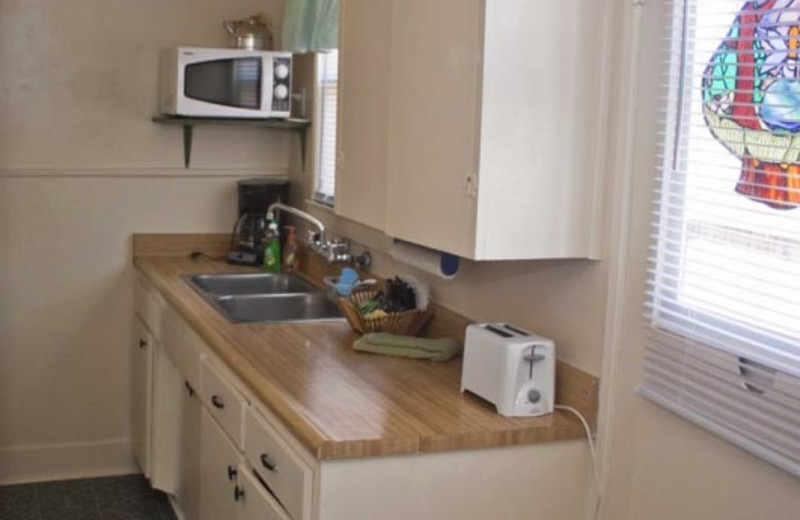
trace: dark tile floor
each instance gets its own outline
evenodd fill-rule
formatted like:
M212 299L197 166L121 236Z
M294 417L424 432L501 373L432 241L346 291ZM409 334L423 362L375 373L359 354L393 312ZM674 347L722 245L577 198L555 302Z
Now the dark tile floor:
M163 493L152 490L142 475L128 475L126 476L62 481L4 486L0 486L0 520L176 520L167 498Z

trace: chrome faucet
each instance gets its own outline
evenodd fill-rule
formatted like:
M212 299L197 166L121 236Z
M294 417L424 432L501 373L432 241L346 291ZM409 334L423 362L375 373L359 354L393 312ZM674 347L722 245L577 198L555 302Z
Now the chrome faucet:
M282 203L277 202L271 204L267 209L267 219L274 220L275 210L279 210L296 216L306 221L317 229L308 230L307 239L309 249L326 259L329 264L342 264L355 265L363 270L368 270L372 262L370 251L365 251L360 255L353 255L350 251L350 244L340 237L333 237L328 241L324 224L320 220L305 212Z

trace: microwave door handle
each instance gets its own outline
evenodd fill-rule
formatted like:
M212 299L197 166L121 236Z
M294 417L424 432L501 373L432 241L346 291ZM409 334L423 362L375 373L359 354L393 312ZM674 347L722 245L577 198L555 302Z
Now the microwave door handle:
M267 117L272 117L272 98L274 87L274 57L267 55L262 57L263 62L262 67L263 80L262 83L263 88L262 95L262 105L261 110L266 112Z

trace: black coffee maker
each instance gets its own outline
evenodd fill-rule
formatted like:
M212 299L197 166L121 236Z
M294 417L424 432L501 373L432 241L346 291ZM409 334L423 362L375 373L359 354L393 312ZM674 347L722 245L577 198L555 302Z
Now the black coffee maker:
M267 229L267 222L266 213L268 206L275 202L289 203L290 181L260 178L242 180L238 182L238 218L233 231L230 249L227 259L229 263L244 265L262 265L264 242ZM278 215L280 230L283 225L283 215Z

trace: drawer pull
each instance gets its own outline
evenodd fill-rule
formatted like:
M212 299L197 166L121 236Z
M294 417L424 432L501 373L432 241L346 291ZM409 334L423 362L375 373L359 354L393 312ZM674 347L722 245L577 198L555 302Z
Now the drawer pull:
M220 409L224 409L225 405L221 398L217 395L213 395L211 399L212 404L217 408Z
M227 471L228 477L230 481L234 481L237 475L237 469L233 466L229 465Z
M262 464L267 470L271 472L275 472L277 468L276 464L271 460L267 454L261 454L260 459Z
M148 342L144 339L140 339L139 342L139 348L141 349L145 348L148 344Z
M195 391L191 385L188 381L184 381L184 384L190 398L193 398L195 394Z
M239 501L240 499L244 498L245 494L244 489L239 487L237 484L234 489L234 499L235 501Z

